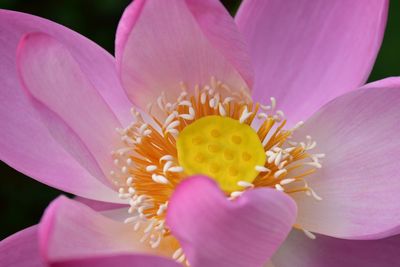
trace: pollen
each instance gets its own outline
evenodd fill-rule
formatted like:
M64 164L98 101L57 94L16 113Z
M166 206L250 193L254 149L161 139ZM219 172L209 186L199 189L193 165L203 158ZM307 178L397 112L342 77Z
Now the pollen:
M266 156L263 146L256 132L249 125L241 123L237 120L227 117L213 115L204 117L194 122L185 128L180 133L177 140L177 144L178 160L187 175L202 174L206 175L217 181L221 189L226 192L230 192L242 189L237 183L241 181L252 183L259 173L254 167L265 164Z

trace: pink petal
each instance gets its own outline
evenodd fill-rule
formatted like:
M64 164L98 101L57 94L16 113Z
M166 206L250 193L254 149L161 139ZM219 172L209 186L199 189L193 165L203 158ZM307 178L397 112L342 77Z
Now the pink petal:
M17 64L22 82L29 95L33 100L35 105L55 138L65 145L66 149L70 149L72 154L84 161L93 157L106 176L113 167L111 152L118 146L118 135L115 130L120 124L106 103L83 73L74 58L64 46L48 35L41 33L33 33L25 36L20 43L17 54ZM71 132L76 136L82 148L77 149L74 141L71 137ZM90 162L88 168L96 169L95 163ZM105 183L111 183L104 177ZM96 176L101 176L97 171Z
M253 98L266 103L271 96L276 98L280 109L284 111L292 122L306 119L321 106L330 100L363 84L369 75L380 47L386 23L388 4L387 0L359 0L349 1L345 0L329 1L306 0L292 1L270 0L245 0L239 9L236 19L239 28L250 45L250 53L255 69L255 84Z
M128 216L133 216L127 214L128 208L129 210L129 206L128 204L124 204L105 202L98 201L87 199L80 197L74 197L73 200L81 203L93 210L98 212L106 217L116 221L123 222L126 220Z
M125 205L122 207L118 207L111 209L107 209L99 210L98 212L102 215L115 221L122 222L123 222L130 216L127 212L129 208L129 206ZM93 209L92 207L89 208ZM133 225L130 226L133 227Z
M399 86L399 77L389 77L387 78L369 83L363 86L362 88L398 88Z
M170 200L167 212L167 224L170 228L172 233L180 242L191 266L233 266L237 267L244 266L248 267L255 266L260 266L267 261L286 237L294 222L296 214L296 206L292 199L286 195L273 189L257 189L246 192L238 199L234 201L229 201L218 188L215 182L203 176L195 176L184 181L178 186Z
M165 1L161 0L153 1L145 1L139 0L133 2L125 11L118 28L116 42L116 50L117 64L120 71L124 87L132 101L143 108L150 102L155 100L164 91L168 92L168 96L173 100L181 91L180 82L184 82L191 91L196 83L202 85L209 82L212 75L228 85L237 89L244 85L244 80L251 85L252 73L246 51L233 19L218 1L214 0L197 1L191 0L182 1L178 0Z
M186 0L188 7L192 13L204 34L218 51L223 54L226 58L235 68L239 72L250 88L253 86L253 69L251 65L248 48L234 20L219 0L205 0L201 1L193 0Z
M66 44L79 63L81 68L113 109L122 120L124 116L119 111L129 106L122 90L119 85L114 65L113 58L98 46L80 35L52 22L25 14L0 9L0 57L1 61L0 74L0 120L2 124L0 131L0 156L3 161L20 171L40 181L65 191L95 199L108 200L117 200L115 193L96 179L53 138L28 100L20 85L16 70L15 53L20 38L27 32L40 30L53 35Z
M145 243L139 241L143 235L143 231L134 231L133 226L108 218L80 203L63 197L58 197L47 209L39 225L39 233L40 249L43 257L50 263L71 259L112 255L124 253L139 253L156 254L170 256L173 252L172 248L161 246L157 249L153 249Z
M45 265L42 261L39 255L38 241L37 234L37 226L32 226L21 231L5 239L0 242L0 266L27 267L44 267Z
M295 140L309 134L318 144L316 152L326 153L326 157L323 161L322 166L313 176L308 178L309 184L323 200L317 201L302 194L294 195L299 207L299 214L298 223L306 229L327 235L344 238L357 239L367 239L382 238L400 232L400 203L399 199L400 181L400 167L399 163L400 147L400 141L398 137L400 130L400 81L398 77L396 86L384 87L379 88L379 83L375 83L374 88L361 89L338 98L326 105L312 117L306 123L292 139ZM382 85L388 85L388 81L382 81Z
M7 85L19 88L19 83L15 71L15 52L18 44L22 36L27 33L34 32L41 32L49 34L67 46L79 64L82 70L89 78L95 87L103 97L107 103L118 117L122 123L127 123L131 122L130 109L132 105L127 98L120 84L120 81L115 66L115 61L114 57L101 47L80 34L54 22L28 14L7 10L0 10L0 32L2 37L2 44L1 48L2 57L7 58L6 62L2 61L2 65L9 64L4 70L1 74L1 78L7 78ZM14 66L14 67L9 69L8 66Z
M399 254L400 240L400 236L396 236L384 239L376 240L347 240L334 238L321 235L317 235L316 239L312 240L307 237L300 231L295 230L290 233L288 238L273 257L273 262L276 266L283 267L336 267L340 266L344 267L349 266L349 267L360 266L365 267L400 266L400 258Z
M104 211L116 209L126 207L126 205L119 204L115 203L99 201L94 200L81 197L77 196L79 197L74 197L74 200L79 202L87 206L96 211Z
M126 255L101 256L90 258L68 260L56 263L51 264L51 267L80 267L84 266L97 267L108 267L112 266L125 267L136 267L134 266L143 267L177 267L181 266L181 265L172 260L160 257L146 255L140 254L136 255L128 254L124 254Z

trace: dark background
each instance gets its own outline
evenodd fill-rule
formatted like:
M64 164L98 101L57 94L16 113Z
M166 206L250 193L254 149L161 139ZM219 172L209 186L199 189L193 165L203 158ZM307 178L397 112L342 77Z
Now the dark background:
M131 0L66 0L62 1L46 0L35 1L23 0L0 0L0 8L15 10L43 17L64 25L88 37L113 54L115 31L120 17L125 7L129 4ZM15 232L38 222L45 208L51 200L58 196L61 192L46 186L14 170L1 161L0 170L1 179L0 194L0 240ZM390 5L388 23L382 48L370 78L370 82L376 80L391 76L400 76L400 1L392 0ZM241 1L237 0L226 0L222 1L233 15Z

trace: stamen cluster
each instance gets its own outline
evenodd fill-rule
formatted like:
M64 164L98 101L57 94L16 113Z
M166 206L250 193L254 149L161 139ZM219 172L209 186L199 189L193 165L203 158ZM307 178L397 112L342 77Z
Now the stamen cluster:
M165 213L168 205L168 201L176 186L187 177L184 169L179 163L176 145L179 134L187 126L201 118L213 115L233 118L241 123L251 125L258 136L266 154L265 165L253 166L259 173L252 183L239 180L238 185L242 190L227 192L227 197L235 198L241 195L244 191L259 187L271 187L289 194L303 192L318 200L322 199L309 186L306 180L307 176L315 172L316 168L321 168L320 160L325 155L309 153L316 147L316 142L308 135L305 141L292 140L293 133L304 123L300 122L288 130L283 129L286 123L282 110L276 110L276 100L272 97L269 105L263 105L252 101L245 89L233 90L228 86L212 77L209 85L201 86L197 85L191 93L182 82L181 85L182 92L175 101L169 102L165 94L161 95L154 104L148 106L147 115L152 119L144 120L141 112L132 108L133 123L123 129L118 130L124 145L112 153L117 170L110 172L115 181L125 181L125 183L116 182L119 187L119 197L129 200L130 207L128 211L130 215L124 222L132 224L135 230L143 229L143 242L148 240L151 247L155 248L159 246L163 237L170 235L169 231L165 224ZM173 257L181 263L186 260L179 248Z

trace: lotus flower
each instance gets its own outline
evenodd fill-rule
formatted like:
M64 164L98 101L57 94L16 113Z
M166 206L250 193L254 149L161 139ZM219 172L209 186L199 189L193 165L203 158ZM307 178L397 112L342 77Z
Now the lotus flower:
M380 0L301 1L244 1L234 20L217 0L170 0L135 0L125 11L117 29L115 58L87 39L57 24L30 15L4 10L0 12L1 157L4 162L39 181L78 196L74 201L62 196L50 204L39 224L17 233L0 243L0 266L229 266L365 266L399 266L400 181L398 160L400 149L400 79L391 78L364 85L381 44L389 2Z

